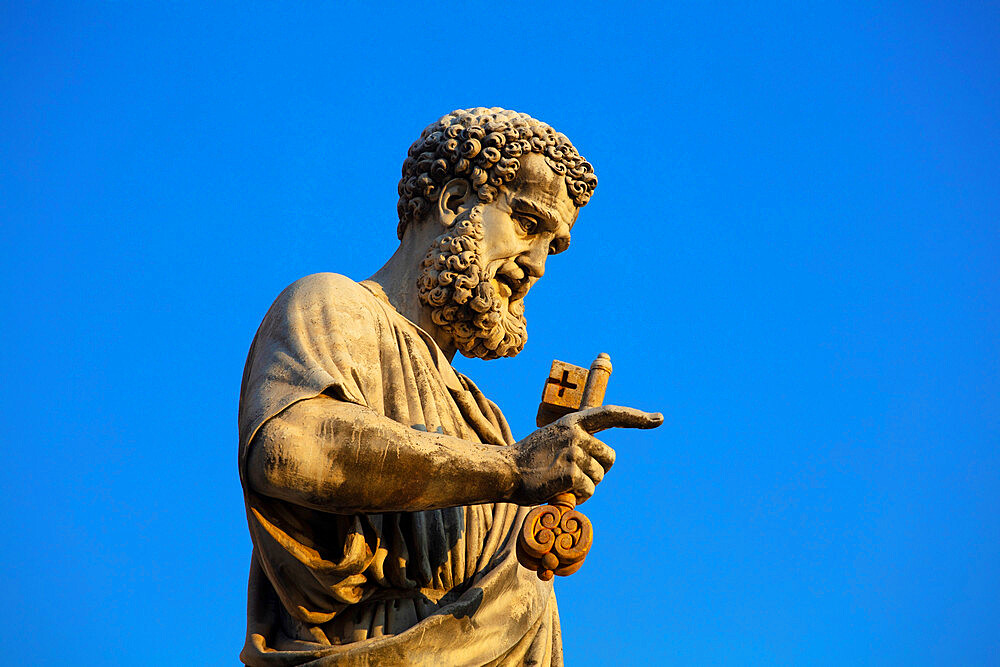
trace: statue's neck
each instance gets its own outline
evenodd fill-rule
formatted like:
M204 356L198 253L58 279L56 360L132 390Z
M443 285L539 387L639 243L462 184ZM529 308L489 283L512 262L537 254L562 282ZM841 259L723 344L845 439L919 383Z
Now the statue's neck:
M389 302L401 315L418 326L431 335L450 362L453 358L456 350L452 337L434 324L430 317L430 310L420 302L418 294L418 282L421 272L420 266L431 243L421 246L412 237L407 236L384 266L380 269L368 280L380 286Z

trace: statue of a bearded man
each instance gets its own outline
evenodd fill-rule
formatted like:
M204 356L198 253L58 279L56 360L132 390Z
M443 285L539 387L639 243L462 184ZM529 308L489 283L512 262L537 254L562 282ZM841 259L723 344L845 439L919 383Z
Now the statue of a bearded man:
M270 307L252 343L244 373L239 412L239 466L253 546L248 596L248 631L241 658L246 665L562 665L561 635L552 584L519 565L514 553L517 532L531 507L565 491L587 500L614 461L615 452L592 434L611 427L655 428L663 416L610 405L572 413L516 442L499 408L450 363L456 351L485 359L516 355L527 341L523 298L543 273L547 256L566 250L577 214L597 185L593 170L564 135L524 114L498 109L477 108L452 112L425 129L404 160L399 188L399 249L373 277L359 283L332 273L307 276L288 287Z

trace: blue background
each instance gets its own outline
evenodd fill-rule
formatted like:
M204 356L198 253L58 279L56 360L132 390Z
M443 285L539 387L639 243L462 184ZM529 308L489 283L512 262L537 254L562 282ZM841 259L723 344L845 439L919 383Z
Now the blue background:
M579 219L570 252L555 258L527 302L531 341L514 360L456 362L504 408L517 436L528 434L551 358L584 364L606 350L616 363L607 401L663 411L667 422L655 432L610 432L619 462L587 506L598 540L584 570L557 584L569 664L1000 665L1000 411L998 374L1000 210L1000 10L996 3L588 3L385 4L373 9L262 3L4 3L0 11L0 160L2 487L0 618L4 664L234 664L245 632L245 587L250 549L236 465L236 408L244 356L261 317L283 286L308 273L331 270L360 280L374 272L395 248L396 182L406 149L424 126L452 108L493 104L527 112L564 131L595 166L601 185Z

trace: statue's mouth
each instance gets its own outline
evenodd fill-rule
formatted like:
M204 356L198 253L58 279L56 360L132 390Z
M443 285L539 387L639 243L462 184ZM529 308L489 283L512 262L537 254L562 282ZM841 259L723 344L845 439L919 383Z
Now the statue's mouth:
M526 276L520 280L507 272L500 271L495 277L498 294L509 301L517 300L524 297L530 288L530 279Z

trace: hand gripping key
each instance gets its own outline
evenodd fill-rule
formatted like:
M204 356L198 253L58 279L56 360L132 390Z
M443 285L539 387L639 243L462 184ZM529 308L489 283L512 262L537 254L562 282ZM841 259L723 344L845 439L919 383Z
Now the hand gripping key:
M518 536L517 557L522 566L537 572L538 577L546 582L555 575L566 576L579 570L593 542L593 530L590 520L580 512L575 510L576 498L573 493L559 493L547 505L536 507L527 515ZM559 361L553 361L550 377L546 381L536 421L540 428L568 413L602 405L612 367L609 355L601 352L588 370Z

